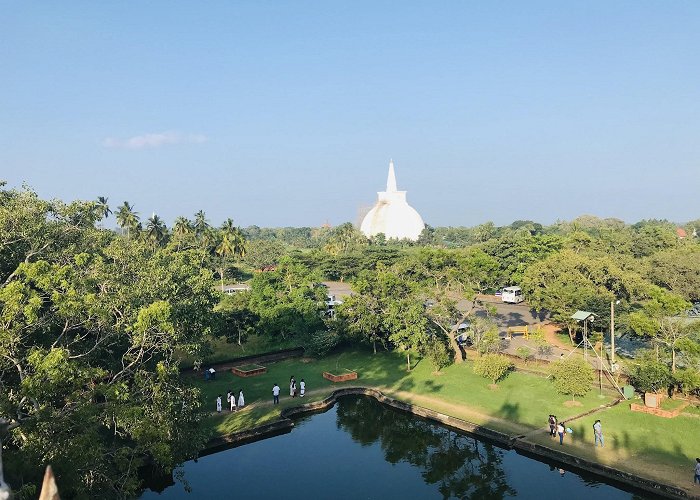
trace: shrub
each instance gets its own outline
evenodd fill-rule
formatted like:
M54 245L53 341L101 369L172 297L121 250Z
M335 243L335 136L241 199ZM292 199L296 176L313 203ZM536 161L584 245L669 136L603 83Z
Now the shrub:
M683 394L688 395L700 389L700 371L692 368L685 368L683 369L678 369L673 375L674 382L678 385L679 389Z
M671 374L669 368L665 364L653 360L643 359L633 372L630 377L633 386L639 390L645 392L662 392L667 390L671 382Z
M522 360L526 363L530 360L534 358L532 351L529 347L525 346L521 346L516 349L516 355Z
M505 356L497 354L485 354L475 360L473 369L476 374L491 380L495 384L501 379L505 377L509 371L513 368L513 363Z
M445 343L438 340L429 343L425 350L425 354L435 368L435 371L439 372L444 367L449 366L452 360L452 357L448 348Z
M553 363L551 369L551 374L555 388L559 393L572 396L572 401L577 396L583 396L591 390L591 385L594 380L594 375L592 367L584 359L572 357Z

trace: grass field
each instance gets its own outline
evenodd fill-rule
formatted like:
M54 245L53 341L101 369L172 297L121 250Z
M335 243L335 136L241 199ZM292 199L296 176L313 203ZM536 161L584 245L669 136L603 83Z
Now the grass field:
M214 409L216 396L231 390L243 390L248 403L256 406L254 413L265 421L271 418L259 406L269 406L273 384L278 383L281 388L281 403L286 404L300 404L299 400L291 401L288 389L290 377L294 375L298 383L304 377L308 396L314 398L324 398L336 387L361 385L380 389L401 399L432 408L482 424L490 423L493 428L521 433L545 426L549 412L565 419L614 400L614 394L607 392L601 396L594 392L579 400L580 406L569 407L569 398L555 393L548 379L528 374L513 372L494 389L488 380L473 374L471 362L451 366L436 375L432 366L425 361L419 361L407 373L405 357L392 353L379 353L375 355L361 350L352 350L317 360L296 358L266 365L268 373L245 379L229 373L218 373L215 381L205 382L197 378L196 383L201 387L206 404ZM220 421L214 424L219 432L228 432L246 427L252 420L237 414L214 418ZM358 380L334 384L322 377L324 370L340 374L346 370L358 371ZM270 406L268 411L278 414L279 409Z

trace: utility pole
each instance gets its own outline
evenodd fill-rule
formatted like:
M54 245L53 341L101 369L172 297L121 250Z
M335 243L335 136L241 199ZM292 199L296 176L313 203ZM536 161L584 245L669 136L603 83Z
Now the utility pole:
M616 301L612 300L610 305L611 317L610 331L611 337L611 366L613 373L615 370L615 340L614 317L614 308ZM616 302L619 303L619 301Z

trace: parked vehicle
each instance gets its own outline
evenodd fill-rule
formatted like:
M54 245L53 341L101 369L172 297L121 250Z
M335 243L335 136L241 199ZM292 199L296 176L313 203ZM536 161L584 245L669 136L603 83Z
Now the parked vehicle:
M512 287L507 287L502 290L501 298L504 303L516 304L521 302L524 300L520 286L510 286Z

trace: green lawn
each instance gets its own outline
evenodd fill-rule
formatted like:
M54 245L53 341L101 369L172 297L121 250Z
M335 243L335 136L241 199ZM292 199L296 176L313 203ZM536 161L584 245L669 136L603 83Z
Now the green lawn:
M218 373L215 381L205 382L197 377L196 382L201 388L206 403L213 411L217 394L225 395L228 390L243 390L248 404L265 403L265 407L245 410L267 422L278 414L279 408L266 407L271 401L272 384L277 383L281 386L281 400L282 404L300 404L299 400L291 401L288 390L289 380L293 374L298 381L305 379L310 397L324 398L335 387L359 385L378 388L390 395L482 424L490 423L491 427L512 432L525 432L546 425L548 413L555 413L561 418L567 418L611 401L615 395L608 392L601 398L595 391L580 400L581 406L568 407L564 404L571 398L557 394L548 379L514 371L493 390L489 381L472 373L472 362L450 366L438 374L433 373L433 367L426 361L418 361L410 372L406 371L405 356L385 352L376 354L361 350L351 350L317 360L302 359L298 358L267 364L267 373L253 377L241 378L229 373ZM221 433L244 428L256 419L234 415L213 418L218 422L214 424ZM358 371L358 380L334 384L322 377L323 370L341 374L345 370Z

